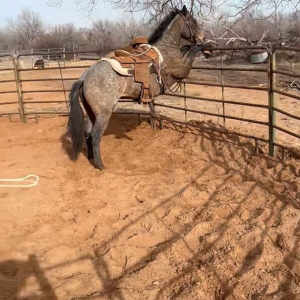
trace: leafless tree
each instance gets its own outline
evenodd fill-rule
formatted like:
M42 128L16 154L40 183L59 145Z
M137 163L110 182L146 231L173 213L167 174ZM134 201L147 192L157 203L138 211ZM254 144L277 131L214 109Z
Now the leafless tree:
M4 30L0 30L0 49L3 50L7 50L11 48L12 40L11 36L6 32Z
M137 21L131 16L128 20L124 21L117 22L118 29L119 29L121 33L125 38L125 42L127 43L137 36L148 36L150 32L151 28L148 24L144 24L142 20Z
M121 33L119 32L117 24L115 22L107 20L98 20L93 23L93 25L90 34L90 41L92 41L97 47L97 48L106 50L108 49L112 49L121 46L123 43L123 38Z
M77 29L72 23L67 23L69 24L57 25L48 28L46 32L40 37L36 43L37 48L62 48L73 49L86 44L85 38L82 30Z
M293 11L297 12L300 5L300 0L238 0L240 1L232 0L189 0L185 1L179 0L106 0L114 6L119 7L128 12L144 12L147 17L152 21L159 22L164 15L171 9L175 7L181 7L184 3L194 15L198 16L207 21L217 9L218 10L222 8L223 15L225 15L229 18L235 18L248 11L262 11L266 12L264 18L269 18L273 16L276 18L277 13L287 8ZM82 4L90 12L95 8L97 4L105 0L73 0L78 4ZM61 5L64 0L48 0L49 5Z
M15 21L11 20L8 23L9 30L12 36L13 34L20 44L23 49L34 43L35 40L44 33L45 29L43 22L38 14L27 9L23 9Z

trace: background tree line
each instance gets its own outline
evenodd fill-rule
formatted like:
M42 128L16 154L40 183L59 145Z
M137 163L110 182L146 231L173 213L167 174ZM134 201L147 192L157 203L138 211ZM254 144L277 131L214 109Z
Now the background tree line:
M22 50L27 49L62 48L71 49L75 48L88 49L100 49L98 50L112 49L124 46L134 37L138 35L148 35L151 29L150 25L134 19L133 17L125 21L96 20L90 28L77 28L73 23L64 24L60 24L53 26L47 26L43 21L39 14L29 10L23 9L16 19L8 22L5 28L0 29L0 50Z
M96 20L90 28L78 28L73 24L63 24L52 26L47 26L43 21L39 14L29 10L23 9L15 20L9 21L6 27L0 29L0 50L13 50L55 48L78 49L97 49L102 50L113 49L127 45L132 38L139 35L148 35L156 24L162 15L149 14L147 19L141 20L137 20L132 17L125 21ZM240 40L257 41L262 38L273 41L279 38L292 39L300 39L300 23L299 19L300 15L298 12L288 13L277 12L269 16L262 15L262 12L252 9L247 9L234 18L216 11L210 18L205 18L199 17L199 20L202 24L208 38L216 41L220 44L227 41L231 38L239 37Z

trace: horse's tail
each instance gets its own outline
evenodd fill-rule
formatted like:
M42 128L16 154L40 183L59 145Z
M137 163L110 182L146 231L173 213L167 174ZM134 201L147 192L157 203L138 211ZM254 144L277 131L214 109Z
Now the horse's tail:
M79 92L84 82L80 79L74 83L72 87L69 95L70 103L70 111L68 123L68 131L71 137L72 143L72 152L71 159L75 161L77 160L78 156L82 149L84 130L84 118L82 109L80 105L79 98Z

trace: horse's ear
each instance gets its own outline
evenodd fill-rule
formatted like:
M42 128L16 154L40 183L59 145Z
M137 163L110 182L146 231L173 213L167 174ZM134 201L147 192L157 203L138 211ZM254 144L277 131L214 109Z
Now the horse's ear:
M187 15L188 11L186 7L186 5L184 5L181 11L181 12L185 17Z

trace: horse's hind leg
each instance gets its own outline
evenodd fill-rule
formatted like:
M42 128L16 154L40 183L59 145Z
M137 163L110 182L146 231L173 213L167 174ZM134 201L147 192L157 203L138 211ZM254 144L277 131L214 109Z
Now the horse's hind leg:
M87 115L86 123L85 128L85 136L87 148L87 156L89 160L92 160L94 158L93 151L92 142L92 138L91 134L93 127L93 122L95 122L95 117L93 112L86 100L83 93L82 88L79 92L82 103L86 111Z
M101 116L97 116L96 119L93 129L91 133L93 150L94 160L95 167L103 170L105 167L103 163L101 158L100 147L101 140L109 122L111 116L111 112L107 113L109 114L101 114Z
M85 135L87 146L87 156L89 160L92 160L94 157L93 153L92 138L91 134L93 127L93 125L91 120L88 115L87 118L85 131Z

